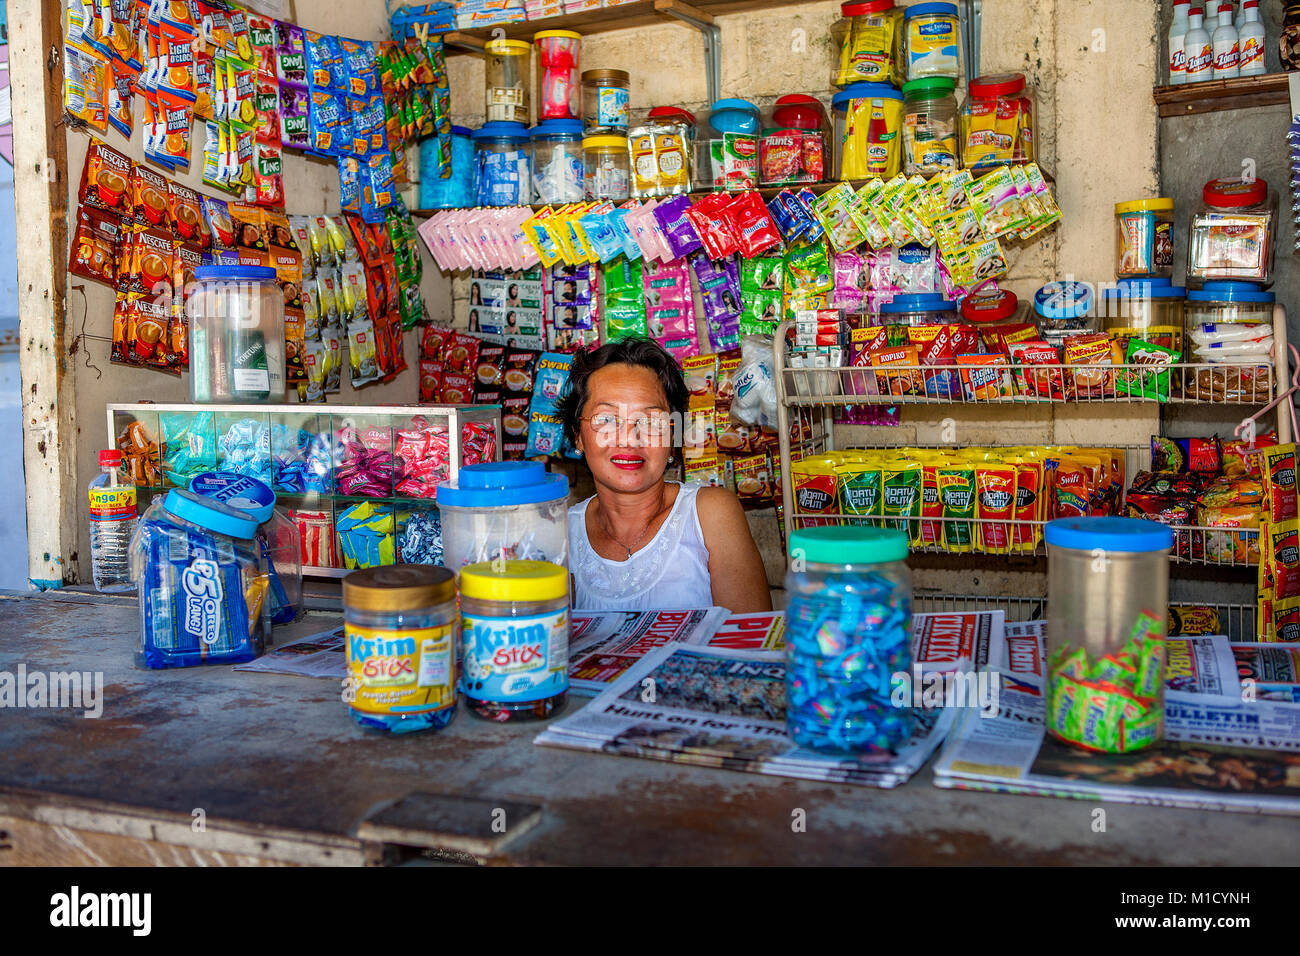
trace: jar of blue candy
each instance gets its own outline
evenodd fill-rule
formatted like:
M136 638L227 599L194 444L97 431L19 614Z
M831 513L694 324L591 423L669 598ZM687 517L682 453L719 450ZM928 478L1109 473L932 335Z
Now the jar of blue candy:
M795 744L814 751L850 755L894 751L910 739L914 723L913 709L891 704L892 676L911 673L911 574L905 562L910 545L903 531L843 526L798 529L789 536L790 569L786 577L787 729Z
M445 179L439 177L439 154L437 137L430 137L421 141L419 154L420 162L420 208L427 209L467 208L474 205L474 161L475 154L471 129L459 126L451 126L451 176Z
M529 131L523 123L495 121L487 123L472 134L475 147L475 181L477 205L493 207L513 207L531 204L532 198L532 186Z

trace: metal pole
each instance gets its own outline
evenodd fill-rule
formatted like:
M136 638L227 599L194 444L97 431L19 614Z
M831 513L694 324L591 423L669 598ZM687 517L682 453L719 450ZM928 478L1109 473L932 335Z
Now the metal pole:
M707 74L708 94L710 104L716 102L721 96L721 31L710 15L698 10L679 0L656 0L655 7L656 11L685 23L699 30L703 35Z

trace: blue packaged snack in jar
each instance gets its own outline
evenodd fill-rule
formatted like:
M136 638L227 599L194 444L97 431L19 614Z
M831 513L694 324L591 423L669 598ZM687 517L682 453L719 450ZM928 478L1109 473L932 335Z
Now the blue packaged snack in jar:
M262 655L270 628L268 593L269 577L256 543L257 519L228 505L187 490L173 489L152 504L140 521L131 549L132 576L137 585L141 620L141 635L134 659L138 667L152 669L246 662Z
M493 121L473 133L475 148L476 203L482 206L505 207L527 205L531 202L532 186L528 130L521 122Z
M796 745L815 751L848 755L895 752L910 739L916 721L911 707L896 707L891 700L893 674L911 674L911 576L905 563L909 539L904 531L842 526L804 528L792 532L789 543L790 569L786 577L787 728Z

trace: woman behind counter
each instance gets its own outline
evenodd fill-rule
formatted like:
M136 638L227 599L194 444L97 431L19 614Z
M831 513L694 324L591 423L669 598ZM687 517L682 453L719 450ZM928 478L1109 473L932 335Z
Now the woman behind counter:
M763 563L738 499L727 489L664 481L666 466L673 462L689 396L680 368L672 356L651 339L633 338L577 354L560 410L566 434L590 466L597 494L569 510L570 566L575 579L574 608L614 610L722 606L737 614L772 609Z

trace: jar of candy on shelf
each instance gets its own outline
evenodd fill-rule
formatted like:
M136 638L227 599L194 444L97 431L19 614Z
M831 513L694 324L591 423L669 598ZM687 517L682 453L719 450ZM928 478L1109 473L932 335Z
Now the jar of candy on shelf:
M584 190L588 199L621 201L630 198L631 171L627 136L608 134L587 137L583 140L584 170Z
M903 86L904 104L904 124L903 128L905 171L908 175L918 174L926 176L958 169L959 163L957 145L957 104L954 94L955 80L945 77L930 77L909 82Z
M979 77L971 81L961 116L962 165L977 175L999 165L1033 162L1036 158L1035 145L1036 92L1022 73L1006 73Z
M529 130L520 122L489 122L473 133L475 148L475 168L476 204L482 206L505 207L528 205L532 202L532 190Z
M1121 202L1115 205L1116 229L1116 277L1120 279L1133 278L1172 278L1173 250L1172 232L1174 220L1174 200L1166 197Z
M1208 183L1203 187L1202 202L1191 218L1189 239L1188 276L1189 283L1219 280L1243 281L1268 286L1273 280L1279 201L1278 194L1262 179L1218 179Z
M625 133L629 125L630 75L627 71L612 69L595 69L582 72L582 87L583 119L586 132L608 131Z
M795 744L812 750L849 755L894 751L910 739L915 721L911 707L896 707L891 700L893 674L911 674L912 577L906 563L910 536L903 530L846 526L802 528L791 533L789 544L790 568L785 581L789 601L786 613L787 673L787 728Z
M902 170L903 150L901 134L904 116L903 95L890 85L879 83L855 83L832 97L834 162L835 178L842 181L864 180L874 178L891 179Z
M821 102L809 95L793 94L777 98L760 139L760 186L812 184L821 182L826 174L828 151L828 123Z
M840 53L833 61L831 85L843 88L856 82L890 82L896 79L896 57L903 12L892 0L859 0L841 4L842 19L831 28L831 49Z
M531 130L534 195L538 202L548 204L580 202L584 198L583 131L582 123L575 119L555 119L544 121Z

